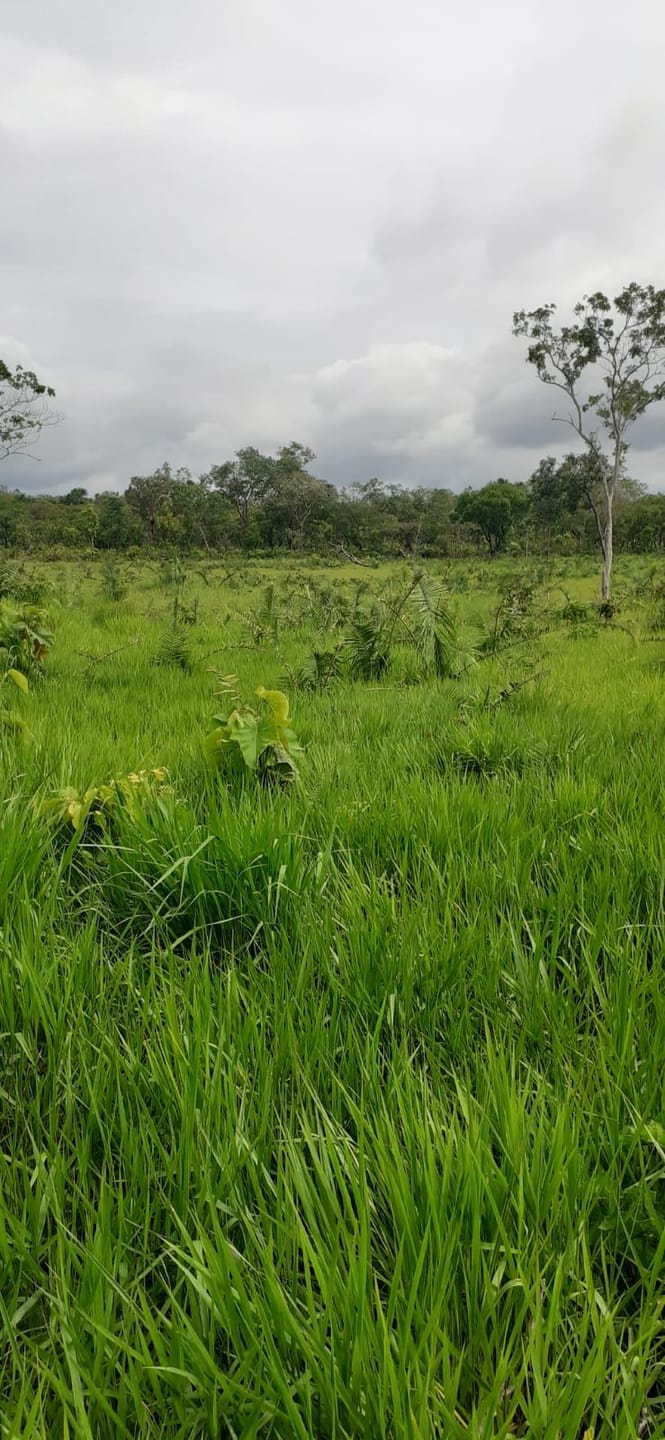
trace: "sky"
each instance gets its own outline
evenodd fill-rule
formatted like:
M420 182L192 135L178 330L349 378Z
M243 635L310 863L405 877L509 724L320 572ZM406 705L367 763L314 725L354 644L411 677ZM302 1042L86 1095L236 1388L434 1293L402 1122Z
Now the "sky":
M526 480L543 454L565 454L575 437L552 418L555 401L525 362L524 344L511 337L512 312L556 300L563 316L582 294L601 288L614 293L631 280L665 286L664 98L665 4L654 0L492 0L198 0L113 0L0 0L0 358L33 366L55 388L64 423L43 433L37 455L1 462L0 484L36 492L118 489L167 460L199 474L248 443L269 451L296 438L316 450L315 473L342 486L378 475L388 483L462 488L496 479ZM650 488L665 488L664 403L636 428L629 470Z

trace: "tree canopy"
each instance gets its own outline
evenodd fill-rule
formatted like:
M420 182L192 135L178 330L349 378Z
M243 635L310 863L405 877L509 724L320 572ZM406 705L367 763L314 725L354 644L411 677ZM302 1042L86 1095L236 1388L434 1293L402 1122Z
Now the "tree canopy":
M58 422L59 417L50 409L49 401L56 395L54 389L40 381L34 372L19 365L12 369L0 358L0 459L19 453L25 453L36 439L44 426Z
M0 547L52 552L55 547L115 550L238 552L245 555L276 552L311 553L358 557L450 557L483 554L490 560L503 554L591 553L598 542L592 502L597 503L596 476L587 453L572 453L560 460L545 456L527 481L515 483L504 478L458 494L447 488L404 489L373 478L342 491L312 472L313 454L294 442L269 456L251 448L251 475L245 472L246 449L197 478L165 461L152 474L132 477L123 495L105 492L91 499L82 486L72 487L65 495L32 497L0 489ZM625 473L616 491L616 543L633 551L665 549L665 496L645 495ZM250 486L238 503L237 478Z
M487 545L491 557L506 549L507 541L518 519L525 516L528 504L528 496L523 486L513 485L502 478L476 490L467 489L458 497L456 505L456 516L461 523L475 526Z

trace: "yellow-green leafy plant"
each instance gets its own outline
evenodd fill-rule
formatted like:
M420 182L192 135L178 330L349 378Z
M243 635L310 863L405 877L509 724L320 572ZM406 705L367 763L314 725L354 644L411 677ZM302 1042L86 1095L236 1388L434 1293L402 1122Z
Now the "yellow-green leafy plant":
M82 791L71 786L65 787L42 803L40 811L55 823L71 825L75 831L81 832L89 823L104 831L110 817L119 807L132 814L136 815L147 798L157 792L164 792L169 775L165 768L157 767L147 770L143 769L108 781L98 786L91 786Z
M16 606L7 601L0 601L0 672L10 668L28 674L41 671L44 660L53 642L53 634L46 628L44 612L38 607L30 605Z
M215 726L206 739L205 748L209 763L215 768L231 770L239 765L266 783L277 781L288 783L296 779L298 769L295 757L302 750L289 723L289 700L283 692L259 686L255 693L260 703L258 708L245 703L237 693L235 676L220 677L219 693L228 697L230 707L227 714L214 716Z
M23 672L12 667L0 671L0 725L3 729L26 733L27 729L25 722L19 712L7 706L5 700L7 692L5 686L12 683L21 693L26 693L29 687L27 679Z

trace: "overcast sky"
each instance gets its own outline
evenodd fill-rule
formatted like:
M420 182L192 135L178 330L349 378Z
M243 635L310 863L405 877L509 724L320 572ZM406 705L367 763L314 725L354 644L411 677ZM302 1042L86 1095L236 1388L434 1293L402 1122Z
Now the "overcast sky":
M317 450L316 473L343 485L377 474L389 481L461 488L498 477L525 480L541 456L570 448L568 433L552 421L552 396L525 365L523 345L510 336L513 310L557 299L563 309L587 290L619 288L632 278L665 287L665 100L665 3L655 0L464 0L113 0L0 0L0 357L33 365L54 387L66 422L42 435L39 464L26 458L1 464L0 483L32 490L119 489L167 459L199 473L246 443L269 449L297 438ZM630 472L665 489L665 404L636 433Z

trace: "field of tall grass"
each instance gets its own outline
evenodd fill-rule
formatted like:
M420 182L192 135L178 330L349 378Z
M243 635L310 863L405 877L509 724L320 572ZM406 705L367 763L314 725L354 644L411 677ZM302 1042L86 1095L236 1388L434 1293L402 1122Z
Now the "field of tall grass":
M356 1440L604 1440L665 1435L665 575L646 559L617 565L617 612L598 614L596 572L577 563L427 566L425 592L408 569L209 561L128 566L95 560L14 569L4 613L37 603L55 640L23 693L13 686L0 739L0 1435L24 1440ZM236 692L250 705L258 685L288 694L299 776L291 785L236 765L212 770L203 741Z

